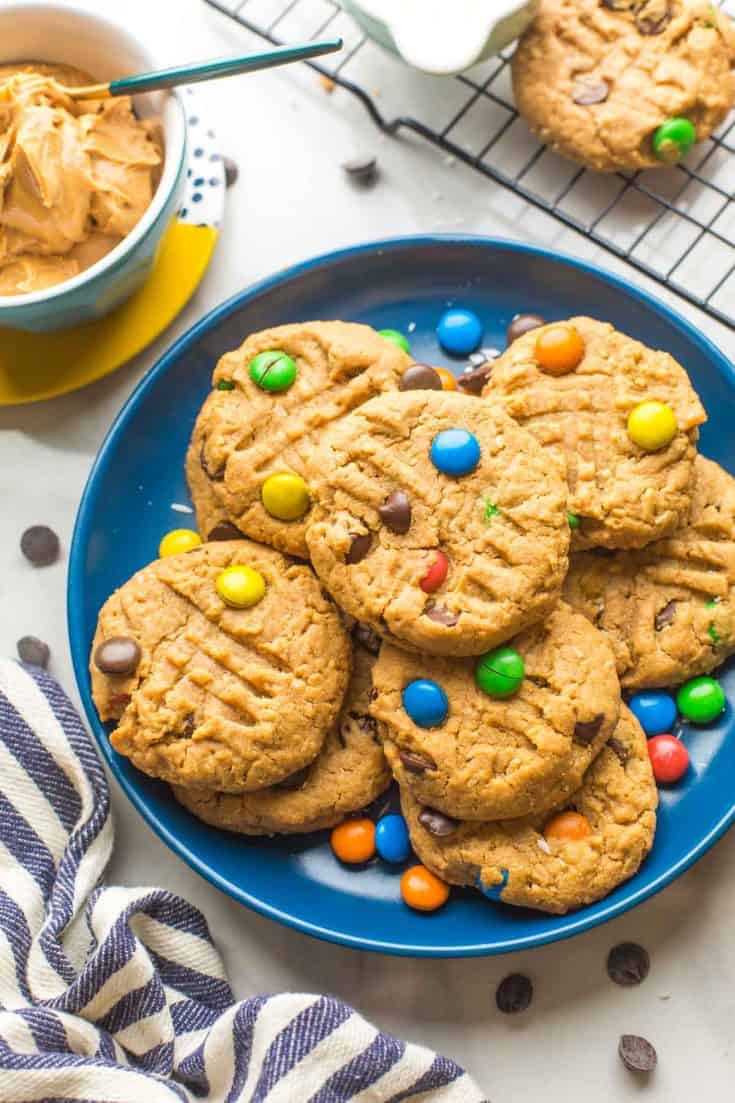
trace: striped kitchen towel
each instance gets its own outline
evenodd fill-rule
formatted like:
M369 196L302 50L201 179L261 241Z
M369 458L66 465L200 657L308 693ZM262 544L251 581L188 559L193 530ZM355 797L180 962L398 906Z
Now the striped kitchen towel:
M378 1031L344 1003L326 996L288 994L235 1001L203 915L188 902L161 888L106 887L101 883L114 841L108 787L99 758L74 709L55 681L42 670L0 660L0 1103L39 1101L77 1103L164 1103L176 1100L233 1103L398 1103L403 1100L437 1103L483 1103L482 1093L454 1062Z

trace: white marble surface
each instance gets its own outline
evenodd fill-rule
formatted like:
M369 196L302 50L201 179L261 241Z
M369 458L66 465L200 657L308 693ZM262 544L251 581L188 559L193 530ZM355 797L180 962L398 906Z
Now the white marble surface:
M507 958L422 962L365 955L305 938L246 911L199 878L155 838L119 792L113 792L118 840L110 878L127 884L162 884L191 898L206 912L239 996L282 990L325 990L346 998L385 1028L437 1048L466 1065L495 1103L589 1103L590 1099L621 1103L641 1097L660 1103L719 1102L732 1098L735 944L732 937L735 872L731 836L675 884L631 914L572 941ZM381 140L358 104L342 91L328 97L310 73L288 72L238 78L203 91L215 111L223 149L240 162L241 178L229 195L227 226L212 268L194 301L168 334L125 370L77 394L41 405L0 410L0 495L3 539L0 544L0 652L14 655L16 638L30 632L45 638L53 648L52 670L76 699L65 626L65 562L43 570L30 569L18 551L18 536L27 525L40 521L54 525L68 549L78 500L96 450L119 406L170 340L225 297L262 276L316 252L377 237L423 231L456 230L514 237L595 258L586 242L421 144ZM167 59L216 55L249 41L197 0L96 0L97 9L124 13L131 26L145 26ZM638 990L616 989L605 976L604 961L609 946L627 937L643 942L653 955L651 978ZM641 1085L621 1068L615 1050L620 1032L643 1033L657 1045L661 1065L650 1082ZM501 1017L494 1008L494 986L508 971L526 970L533 977L537 995L530 1012L514 1020ZM382 183L370 192L357 192L344 179L339 162L361 147L378 151L383 169ZM734 355L735 337L690 310L698 324Z

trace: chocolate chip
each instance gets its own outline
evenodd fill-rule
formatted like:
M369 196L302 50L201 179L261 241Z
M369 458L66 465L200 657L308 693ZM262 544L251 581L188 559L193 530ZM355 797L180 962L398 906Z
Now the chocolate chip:
M409 773L418 774L422 774L428 770L436 770L436 763L430 757L421 755L415 752L400 750L399 755L400 760L404 767Z
M397 534L406 534L411 526L411 505L407 494L401 490L396 490L389 495L385 502L378 510L379 515L384 525L391 531Z
M626 764L629 758L629 750L621 741L614 737L611 737L608 741L607 746L618 758L622 765Z
M612 948L607 959L607 971L610 978L614 983L626 987L633 987L642 983L648 975L650 970L650 958L648 952L641 945L631 942L624 942Z
M55 562L59 555L60 547L59 538L52 529L44 525L34 525L25 530L22 535L20 544L21 550L26 559L35 566L46 566Z
M310 765L291 774L274 785L273 788L284 791L293 791L302 788L310 772Z
M225 184L228 189L232 187L236 182L239 176L239 169L237 163L231 158L227 156L223 156L223 162L225 178Z
M672 14L668 0L645 0L635 6L635 26L642 35L650 36L661 34L671 20Z
M677 601L671 599L655 616L655 630L659 632L672 623L675 617Z
M458 622L459 618L459 614L453 612L445 606L436 604L428 605L423 614L429 619L444 626L451 627L455 626Z
M373 717L367 714L355 711L351 711L349 714L352 719L356 721L362 733L374 735L377 733L377 723Z
M46 643L35 637L31 636L25 636L18 640L16 645L19 658L24 663L44 668L46 668L50 657L50 648Z
M621 1035L618 1052L623 1064L631 1071L648 1073L654 1070L657 1064L657 1054L655 1048L643 1037L632 1035Z
M492 370L493 362L489 360L475 367L467 369L462 376L458 378L458 387L467 393L479 396L488 380Z
M573 103L583 106L598 104L603 102L608 98L609 92L609 87L606 81L601 79L597 81L580 81L574 87L572 94Z
M377 174L377 159L375 155L368 153L361 153L342 163L342 168L352 180L364 184L368 184L374 182Z
M102 673L110 675L130 675L136 670L141 657L140 647L134 639L127 637L113 637L100 644L95 650L93 658L95 664Z
M353 642L371 654L376 655L379 653L381 645L381 639L375 631L369 626L357 621L353 626L351 632Z
M458 821L449 817L437 810L426 806L419 814L418 819L420 824L431 834L436 837L448 837L455 833L459 825Z
M353 565L358 563L364 559L370 550L372 543L372 535L368 533L361 534L350 534L351 538L351 544L344 561L348 564Z
M608 9L618 11L631 10L634 6L637 0L602 0L603 6L607 7Z
M575 725L573 736L574 740L583 745L590 745L596 738L604 721L605 717L604 713L599 714L589 721L578 721Z
M440 376L432 367L422 364L413 364L404 371L399 381L399 391L422 390L443 390Z
M531 1004L533 997L533 984L527 976L520 974L512 974L504 978L497 988L495 997L498 1010L505 1014L515 1014L525 1011Z
M219 521L210 531L208 535L208 541L224 541L238 539L243 539L243 533L232 523L228 521Z
M534 329L547 324L545 319L541 316L536 314L526 314L518 313L512 319L507 331L506 338L509 345L526 333Z
M208 465L205 453L205 444L203 443L200 450L200 465L206 476L213 481L224 481L225 465L213 472Z
M181 738L191 738L196 728L196 722L194 713L192 712L185 715L183 727L181 733Z

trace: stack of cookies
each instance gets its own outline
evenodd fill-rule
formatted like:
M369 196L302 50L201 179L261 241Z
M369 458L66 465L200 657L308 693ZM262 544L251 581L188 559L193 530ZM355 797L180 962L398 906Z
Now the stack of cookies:
M95 700L103 719L115 722L112 745L146 773L170 782L180 803L213 826L248 834L298 833L333 826L372 803L395 778L413 849L427 869L447 883L473 886L492 898L560 913L599 899L636 872L653 843L657 794L644 733L622 700L620 690L667 685L713 669L735 646L730 589L735 585L735 483L717 465L696 455L697 429L706 415L681 365L589 317L545 326L536 318L514 327L512 344L497 361L463 376L460 394L446 372L413 362L405 350L366 326L338 322L289 325L256 334L220 360L193 434L186 467L203 544L184 554L165 556L143 569L110 598L101 612L91 665Z

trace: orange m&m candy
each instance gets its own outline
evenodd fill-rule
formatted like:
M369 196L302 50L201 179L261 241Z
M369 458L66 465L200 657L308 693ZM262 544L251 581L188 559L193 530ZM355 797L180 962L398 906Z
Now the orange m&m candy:
M546 373L557 376L566 374L574 370L582 360L585 350L584 341L576 328L567 322L546 327L538 335L535 345L535 356L541 370Z
M458 388L457 380L453 374L449 369L441 367L437 367L433 369L439 377L444 391L456 391Z
M544 830L544 835L547 839L553 839L564 842L581 840L591 834L590 824L584 816L576 812L568 811L555 815L547 824Z
M402 897L405 903L413 909L428 912L441 908L446 902L449 896L449 886L421 864L410 868L402 875L400 884Z
M365 862L375 855L375 825L372 820L365 818L348 820L334 828L331 835L331 845L334 853L339 860L348 864L357 864Z

